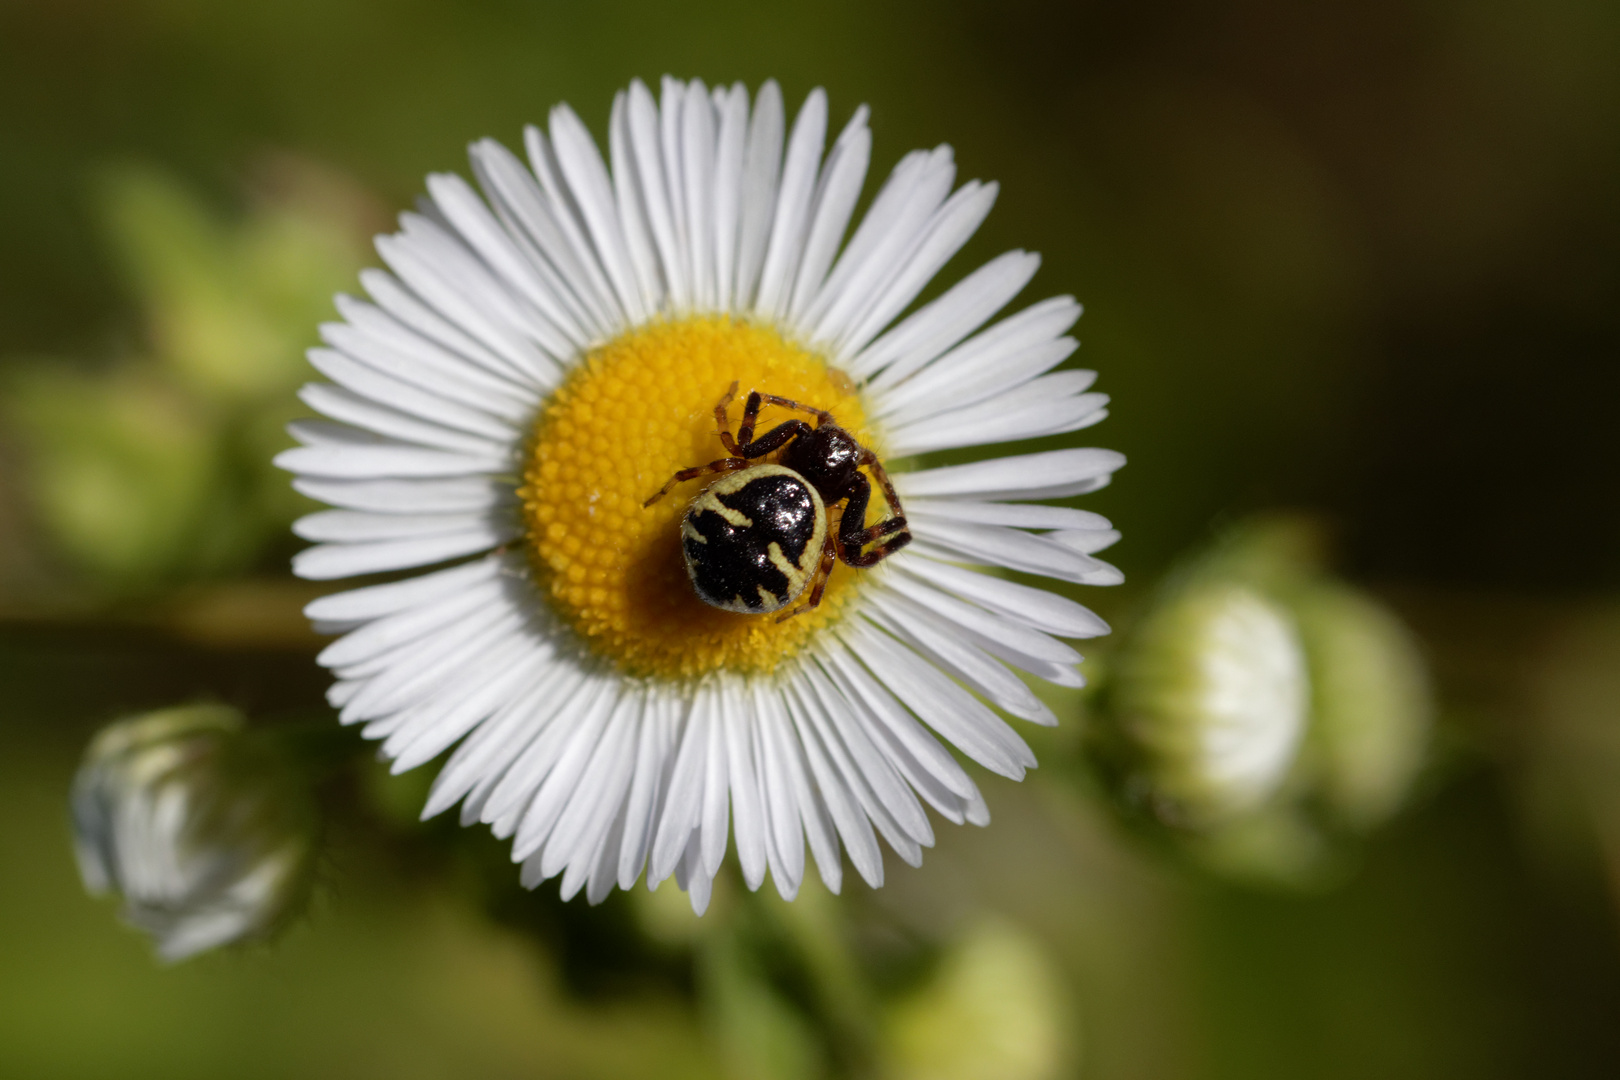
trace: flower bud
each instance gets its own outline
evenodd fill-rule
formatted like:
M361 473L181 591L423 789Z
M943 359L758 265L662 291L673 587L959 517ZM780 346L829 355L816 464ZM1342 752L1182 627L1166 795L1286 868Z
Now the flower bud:
M890 1010L888 1029L889 1074L895 1077L940 1080L1035 1080L1071 1074L1078 1054L1067 987L1047 948L1011 924L989 919L973 926L948 947L933 978Z
M1431 707L1425 672L1415 644L1396 617L1370 596L1327 575L1323 529L1306 516L1279 515L1246 522L1181 568L1161 590L1116 659L1114 685L1105 692L1090 742L1093 760L1128 812L1149 811L1197 861L1227 876L1293 887L1317 887L1339 879L1353 866L1357 841L1396 811L1422 764L1429 737Z
M1135 763L1127 784L1146 794L1155 813L1169 824L1206 828L1256 808L1277 790L1288 774L1305 727L1308 690L1305 656L1290 613L1258 590L1231 580L1196 578L1181 582L1146 616L1121 659L1113 699L1115 721Z
M223 706L194 706L157 711L109 725L92 741L72 787L72 812L76 852L83 881L92 894L118 893L123 899L123 919L154 938L160 958L173 962L217 946L270 934L301 908L309 893L314 846L314 812L292 763L265 740L246 733L240 712Z

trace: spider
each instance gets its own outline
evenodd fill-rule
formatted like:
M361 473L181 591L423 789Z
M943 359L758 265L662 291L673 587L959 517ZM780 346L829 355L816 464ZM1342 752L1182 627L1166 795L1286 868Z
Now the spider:
M715 473L724 474L700 492L687 511L681 527L685 565L699 599L715 607L750 615L780 611L809 589L809 601L777 617L778 623L819 606L831 568L838 559L855 568L869 568L908 544L911 538L897 493L876 455L835 422L831 413L777 396L751 391L736 438L730 433L727 407L735 398L739 383L733 382L714 408L720 439L731 456L677 472L643 507L650 507L682 482ZM814 415L816 427L798 418L784 422L755 440L753 434L759 411L765 403ZM884 492L892 516L869 527L863 526L872 486L859 469L867 465ZM845 505L836 525L829 526L828 510L842 501ZM778 450L783 450L776 463L757 461Z

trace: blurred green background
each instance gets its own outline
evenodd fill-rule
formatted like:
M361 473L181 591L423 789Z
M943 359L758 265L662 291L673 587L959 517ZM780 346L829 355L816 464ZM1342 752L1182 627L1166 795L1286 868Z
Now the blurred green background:
M77 883L63 802L78 755L95 728L123 712L208 697L273 717L318 706L324 683L285 568L296 501L267 465L329 296L369 260L366 241L483 134L509 143L564 99L600 134L613 93L634 76L782 82L790 107L824 84L837 121L871 103L877 177L910 148L951 142L963 176L1000 180L1000 204L948 275L1011 246L1046 256L1030 297L1068 292L1085 302L1080 361L1098 369L1114 415L1083 438L1125 451L1130 467L1085 506L1111 516L1126 538L1112 553L1132 584L1084 599L1119 620L1173 559L1252 510L1304 509L1334 531L1342 571L1395 607L1419 636L1440 696L1440 748L1411 809L1369 844L1359 870L1335 887L1293 892L1221 882L1122 831L1071 766L1074 724L1035 744L1046 767L1021 786L986 777L990 830L944 828L920 872L892 862L882 892L853 883L841 909L858 956L895 957L882 1029L916 1076L1255 1078L1620 1076L1620 424L1620 7L1599 0L1054 3L1031 1L802 5L291 0L277 4L0 0L0 736L0 1074L20 1077L765 1075L812 1075L828 1064L726 951L662 901L617 897L596 911L514 891L503 853L480 831L409 827L418 792L361 773L339 789L319 903L283 941L166 969ZM736 903L738 933L792 937L822 901ZM1023 1052L981 1068L951 1048L952 1019L1006 1028ZM1001 1016L973 992L1021 986Z

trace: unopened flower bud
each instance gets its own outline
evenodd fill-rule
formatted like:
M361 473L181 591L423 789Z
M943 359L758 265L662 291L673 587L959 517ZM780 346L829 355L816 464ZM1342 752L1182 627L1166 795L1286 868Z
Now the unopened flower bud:
M932 979L892 1008L888 1026L889 1074L907 1080L1038 1080L1071 1074L1078 1054L1068 992L1062 975L1045 946L1011 924L990 919L974 926L948 947Z
M1168 824L1209 827L1257 807L1275 792L1289 773L1305 727L1308 690L1305 655L1293 620L1286 609L1240 581L1198 577L1180 583L1146 616L1121 659L1114 695L1114 721L1136 763L1129 781Z
M72 811L76 852L84 884L92 894L116 893L123 898L123 919L152 937L162 959L173 962L217 946L270 934L300 909L309 892L314 845L314 812L291 763L270 744L246 732L240 712L221 706L196 706L157 711L110 725L93 740L73 784Z

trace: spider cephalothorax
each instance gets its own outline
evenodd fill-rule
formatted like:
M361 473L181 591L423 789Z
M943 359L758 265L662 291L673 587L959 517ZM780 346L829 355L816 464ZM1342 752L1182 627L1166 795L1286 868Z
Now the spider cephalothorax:
M731 456L681 471L643 505L649 507L679 483L713 473L724 474L695 498L682 522L682 541L686 566L699 598L718 608L752 614L775 612L789 605L810 587L808 602L779 617L779 621L819 605L829 572L839 558L851 567L868 568L909 543L910 536L898 497L877 456L836 423L831 413L773 395L750 392L736 437L730 432L727 410L739 387L734 381L715 407L720 439ZM794 418L755 439L753 435L760 408L766 403L814 415L816 427ZM881 486L892 516L867 528L864 523L872 485L859 470L867 466ZM840 503L845 504L836 526L829 525L828 510ZM776 463L757 461L780 450Z

